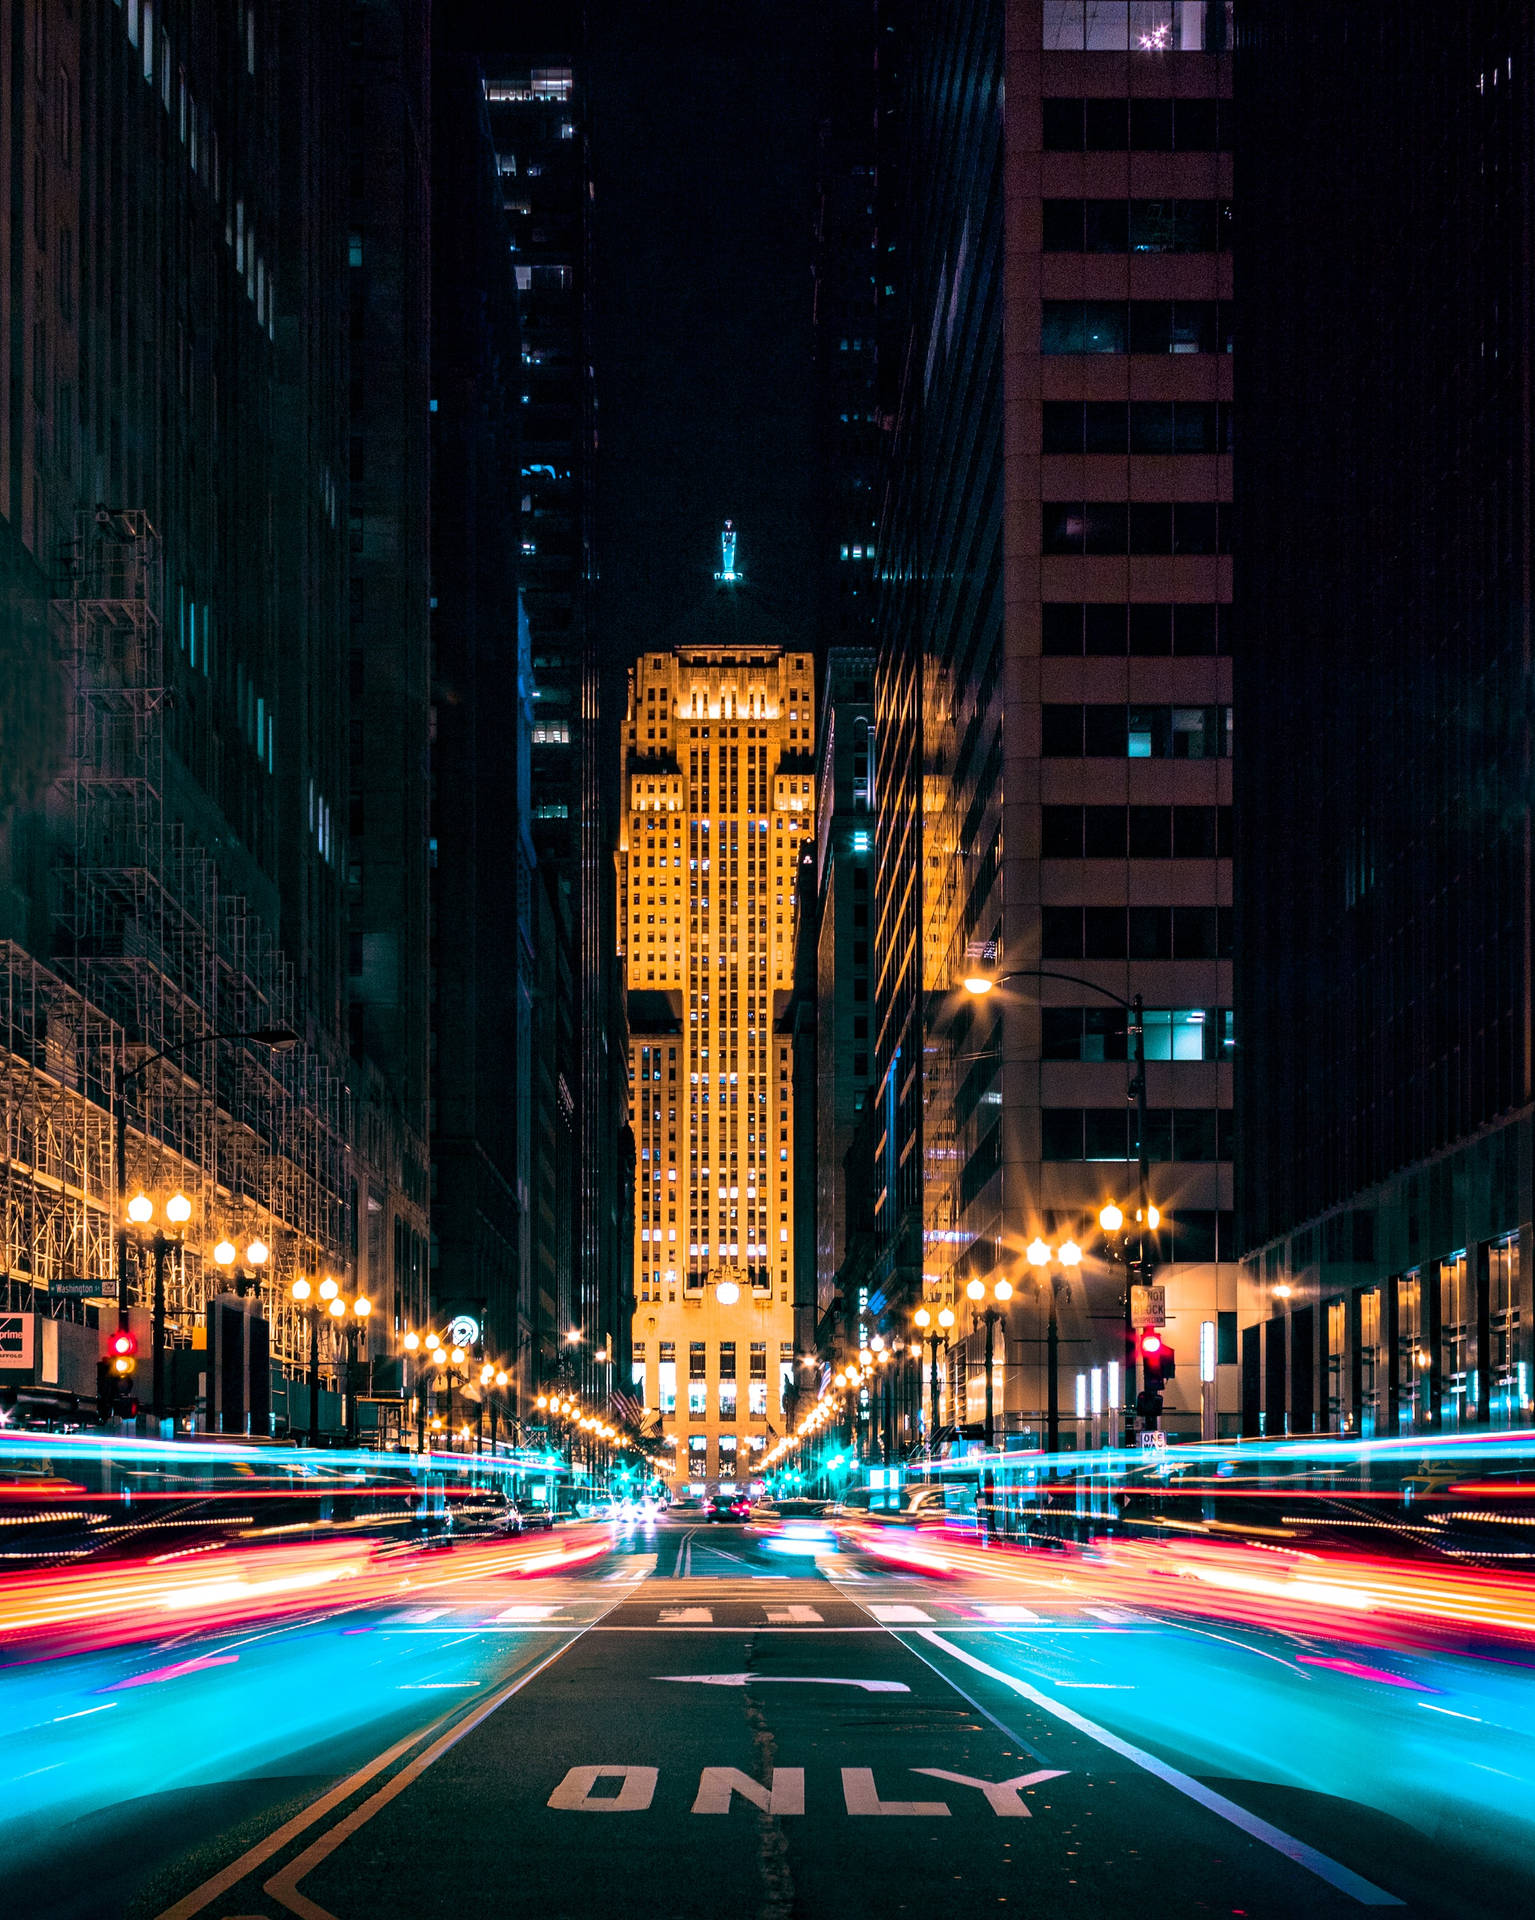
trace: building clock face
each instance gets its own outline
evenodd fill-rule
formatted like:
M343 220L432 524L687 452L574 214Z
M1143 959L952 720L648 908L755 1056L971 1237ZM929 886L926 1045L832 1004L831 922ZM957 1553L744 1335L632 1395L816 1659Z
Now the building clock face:
M480 1336L480 1325L472 1315L460 1314L451 1321L447 1329L447 1340L450 1345L471 1348L476 1344Z

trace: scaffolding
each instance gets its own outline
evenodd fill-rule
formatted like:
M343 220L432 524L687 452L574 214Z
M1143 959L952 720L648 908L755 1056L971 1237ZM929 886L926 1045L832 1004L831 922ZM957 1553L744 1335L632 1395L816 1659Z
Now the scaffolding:
M216 1240L264 1241L271 1255L259 1279L271 1321L273 1357L291 1374L306 1366L308 1329L288 1293L297 1274L348 1273L356 1243L350 1147L352 1114L344 1060L306 1042L282 1052L236 1037L256 1029L302 1030L292 966L247 899L224 891L216 860L167 809L168 687L160 620L160 542L142 512L99 509L79 516L67 561L67 592L53 603L53 633L66 671L71 717L70 757L51 798L53 964L47 967L12 943L0 943L0 1089L3 1093L3 1250L6 1272L44 1289L96 1279L100 1297L114 1297L121 1195L115 1193L114 1124L120 1102L126 1126L126 1192L186 1193L193 1212L167 1263L167 1312L178 1339L189 1343L211 1295L228 1285L210 1259ZM149 1300L145 1249L130 1242L121 1296L128 1305ZM329 1369L338 1365L338 1344L327 1340Z

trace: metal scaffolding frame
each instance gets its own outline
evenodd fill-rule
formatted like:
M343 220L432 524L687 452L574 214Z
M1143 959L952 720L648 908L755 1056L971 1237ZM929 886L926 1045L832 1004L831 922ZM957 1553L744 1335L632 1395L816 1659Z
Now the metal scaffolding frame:
M223 891L216 861L167 811L166 726L169 696L160 617L160 542L144 513L102 509L80 515L68 559L68 591L53 603L53 634L68 676L71 755L51 797L53 966L45 966L12 943L0 943L0 1183L5 1271L45 1289L58 1279L98 1278L110 1296L120 1196L114 1194L114 1101L125 1101L128 1190L187 1194L193 1214L167 1265L167 1314L183 1344L224 1280L210 1260L215 1241L262 1239L271 1251L262 1279L276 1360L293 1374L306 1366L308 1330L287 1291L297 1273L348 1275L355 1243L351 1102L344 1061L304 1041L285 1053L226 1036L261 1028L303 1031L291 964L246 898ZM124 1289L128 1304L148 1301L147 1263L132 1242ZM340 1346L327 1342L333 1372Z

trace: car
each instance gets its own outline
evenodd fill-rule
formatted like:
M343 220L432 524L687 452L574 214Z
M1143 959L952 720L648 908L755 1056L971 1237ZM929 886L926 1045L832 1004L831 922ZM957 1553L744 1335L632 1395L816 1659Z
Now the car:
M833 1508L831 1516L836 1521L871 1521L876 1523L913 1526L941 1524L974 1525L976 1488L969 1483L957 1482L949 1485L909 1484L896 1490L862 1488L849 1491Z
M752 1509L749 1497L742 1493L730 1494L719 1494L706 1499L703 1504L704 1515L708 1520L732 1523L743 1523L749 1519Z
M768 1549L778 1554L815 1556L835 1552L836 1542L827 1514L830 1502L806 1498L791 1498L780 1501L760 1501L751 1510L752 1525L763 1533Z

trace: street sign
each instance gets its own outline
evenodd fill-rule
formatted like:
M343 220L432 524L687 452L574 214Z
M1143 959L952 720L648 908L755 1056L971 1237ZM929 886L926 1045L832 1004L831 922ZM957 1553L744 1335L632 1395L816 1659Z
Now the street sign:
M1131 1285L1131 1323L1137 1327L1163 1327L1166 1323L1165 1287L1160 1285Z
M68 1298L116 1300L116 1279L95 1276L65 1275L52 1278L48 1285L48 1291L53 1294Z
M1167 1435L1161 1428L1142 1432L1139 1436L1139 1442L1142 1450L1155 1451L1162 1451L1166 1449L1167 1443Z

